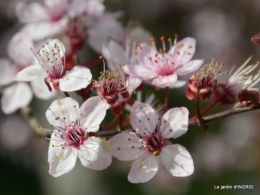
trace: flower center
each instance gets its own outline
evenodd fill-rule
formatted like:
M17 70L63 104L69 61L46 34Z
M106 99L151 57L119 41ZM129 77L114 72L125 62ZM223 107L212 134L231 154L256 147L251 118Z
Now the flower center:
M98 94L101 98L106 100L108 104L113 105L115 104L119 97L120 94L125 99L129 97L130 95L127 90L125 85L124 84L125 81L122 81L122 79L119 73L114 69L110 70L112 71L105 70L107 71L101 72L99 79L99 81L95 82L93 86L94 87L96 88Z
M77 148L84 143L88 136L87 132L83 129L82 128L81 126L76 125L71 127L70 127L64 132L64 136L63 136L65 140L66 144L66 146L72 146Z
M147 137L146 140L145 146L148 152L155 154L153 155L157 155L159 154L161 150L164 145L164 140L161 134L157 132L155 133L154 133Z

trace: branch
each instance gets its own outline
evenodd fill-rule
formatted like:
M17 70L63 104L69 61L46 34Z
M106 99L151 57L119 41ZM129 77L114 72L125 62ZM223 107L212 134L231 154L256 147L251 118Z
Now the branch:
M256 105L258 106L252 107L236 108L234 108L221 112L204 117L203 116L203 120L206 122L209 122L217 120L225 117L237 114L245 112L247 112L255 110L260 109L260 104ZM196 119L192 119L194 120L189 120L189 126L192 125L199 125L199 121Z
M203 116L203 121L205 122L209 122L217 120L225 117L230 116L241 113L246 112L247 112L260 109L260 104L256 105L258 106L253 107L235 108L234 108L221 112L204 117ZM101 131L97 132L97 136L105 137L112 136L118 133L119 132L115 129L113 130L109 130ZM189 120L188 126L196 125L200 126L200 123L198 119L192 119L194 120Z

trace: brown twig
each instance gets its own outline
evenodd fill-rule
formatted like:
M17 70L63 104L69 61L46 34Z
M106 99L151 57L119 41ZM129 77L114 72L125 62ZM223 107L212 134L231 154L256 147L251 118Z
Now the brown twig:
M226 117L241 113L246 112L247 112L260 109L260 104L256 105L258 106L253 107L235 108L230 109L225 111L214 114L204 117L203 116L203 121L208 123L209 122L213 121ZM114 135L118 133L119 132L115 129L113 130L109 130L101 131L97 132L97 135L103 137L113 136ZM189 126L196 125L200 125L200 124L199 120L195 119L191 120L190 119L188 124Z

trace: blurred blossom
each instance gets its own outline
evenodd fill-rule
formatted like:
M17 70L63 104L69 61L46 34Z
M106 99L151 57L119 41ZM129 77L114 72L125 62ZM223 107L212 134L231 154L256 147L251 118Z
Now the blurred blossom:
M197 139L195 143L196 143L193 154L194 158L194 160L196 163L196 167L198 175L196 175L200 177L199 173L203 170L212 172L207 174L208 176L214 173L216 174L216 173L220 171L224 168L232 165L236 162L237 158L237 152L230 142L224 137L223 136L207 132L207 135L203 136L203 138ZM214 131L214 129L210 129L210 131Z
M5 150L14 151L18 150L26 146L30 138L30 137L33 133L30 129L29 124L28 126L27 121L24 120L20 117L16 115L12 115L4 120L1 120L0 127L1 131L0 132L0 140L1 147L5 149Z
M241 31L241 24L236 22L231 16L216 8L204 8L197 13L190 21L188 25L191 32L196 39L199 44L197 51L197 55L204 57L206 61L210 61L213 58L221 59L222 62L229 62L239 53L242 48L241 40L242 38L240 33Z

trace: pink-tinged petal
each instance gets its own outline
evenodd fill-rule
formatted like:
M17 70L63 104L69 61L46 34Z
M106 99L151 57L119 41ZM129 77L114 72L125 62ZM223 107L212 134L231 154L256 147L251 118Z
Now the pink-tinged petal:
M17 71L14 65L12 64L11 63L8 59L0 59L0 86L8 85L9 84L13 82L14 82L14 77L17 72L15 71Z
M178 108L173 108L169 110L162 116L161 121L160 130L164 138L176 138L186 133L186 132L188 128L188 118L189 112L186 107L182 107Z
M180 80L176 80L171 86L168 87L173 88L178 88L183 86L188 82Z
M23 32L19 32L13 36L8 45L8 46L7 50L8 54L16 64L25 66L29 66L34 60L34 56L32 51L31 50L33 47L33 43L31 39L24 33Z
M81 121L84 125L84 128L89 132L96 132L99 128L100 123L102 122L106 114L106 111L109 107L109 105L104 101L99 98L99 96L95 96L88 99L84 102L80 108L80 113Z
M47 74L44 69L43 69L41 65L34 65L27 67L22 70L19 72L17 74L14 79L17 81L31 81L39 79L42 79L46 77L47 75Z
M32 90L36 97L40 99L46 100L51 98L57 95L57 93L53 90L50 92L46 84L43 79L36 79L38 80L31 81ZM48 83L51 85L52 85L52 83Z
M91 83L92 75L89 69L84 67L75 66L72 70L68 71L64 77L60 79L60 84L59 82L60 89L61 91L65 91L69 92L78 90L86 87Z
M54 131L52 134L50 143L49 147L48 156L48 160L50 167L49 173L54 177L57 177L67 173L71 171L74 167L76 162L77 156L77 149L72 147L67 147L63 148L60 144L64 144L64 141L63 141L57 136L54 135L59 132L56 130L54 130Z
M176 74L179 75L185 75L193 72L200 68L201 66L204 62L203 60L194 60L189 62L185 64L184 64L179 68L177 69Z
M139 87L142 82L143 81L139 79L131 76L129 76L127 81L126 82L126 87L129 93L129 94L133 94L132 93L135 89Z
M158 123L158 116L153 108L149 105L144 103L136 102L135 102L132 107L130 118L131 124L136 133L142 136L151 134L152 133L155 131L157 123Z
M48 16L45 10L41 4L36 2L29 4L27 4L23 2L18 2L16 5L15 10L17 17L21 22L25 23L34 22L38 22L42 20L46 20L48 17Z
M149 181L157 172L158 168L158 164L157 160L155 156L150 154L146 154L141 157L137 159L132 163L130 171L128 176L128 180L132 183L143 183Z
M176 145L168 145L164 147L163 148L160 154L160 157L162 162L168 171L174 176L179 177L183 177L191 175L194 171L194 166L192 158L188 151L182 146L178 144L174 144Z
M77 101L69 97L67 97L65 98L56 100L52 102L52 103L46 112L46 115L47 119L51 125L58 127L65 127L65 123L62 121L65 120L70 122L74 122L78 119L79 115L79 106Z
M138 65L125 65L123 68L125 72L126 73L131 76L136 77L142 80L147 80L155 78L157 75L158 74L154 71L156 70L150 69L153 67L149 68L144 66Z
M118 40L122 40L124 32L124 30L122 26L117 20L118 14L104 13L106 14L102 14L102 16L98 17L96 21L95 22L91 24L91 26L88 30L88 41L90 45L93 49L99 53L103 52L102 51L102 45L107 41L111 39Z
M173 85L174 85L174 84L177 80L178 78L176 74L172 74L174 75L164 76L160 76L154 79L153 79L151 83L157 87L162 88L169 87Z
M147 56L148 56L148 53L150 54L149 56L152 56L156 54L157 53L158 53L156 49L156 47L153 47L147 44L148 43L143 43L138 45L137 54L137 58L139 59L140 63L140 65L145 66L146 66L150 67L150 63L151 63ZM159 53L158 55L160 55Z
M112 64L116 65L124 63L124 64L127 63L126 58L126 54L124 50L121 45L120 45L116 42L114 40L110 40L107 44L103 44L102 49L102 54L106 60L107 60L111 63L108 64L114 65ZM110 67L111 70L114 67Z
M178 42L174 48L173 60L175 61L176 68L189 62L193 56L195 52L196 40L194 38L188 37Z
M112 153L112 155L120 160L124 160L126 161L130 160L134 160L142 155L147 152L144 150L140 150L143 144L141 142L143 141L135 134L137 133L129 132L122 132L112 137L109 141L111 147Z
M1 101L2 109L5 114L10 114L14 112L18 109L28 105L32 99L32 93L28 84L20 82L17 82L8 87L4 90L3 95Z
M30 23L25 25L21 30L23 32L30 38L35 41L58 35L62 32L68 23L68 18L65 17L63 18L57 22L42 21L35 23Z
M96 137L90 137L83 143L85 144L81 145L79 150L78 151L78 155L83 166L96 170L101 170L105 169L111 164L112 160L111 152L110 151L110 147L108 142L100 138Z

